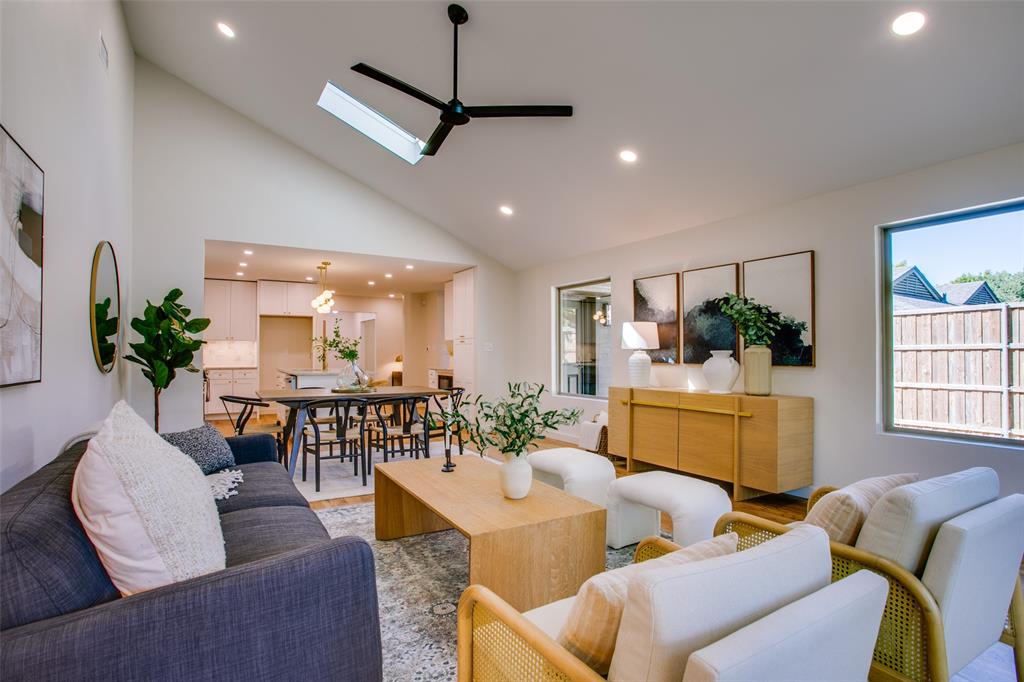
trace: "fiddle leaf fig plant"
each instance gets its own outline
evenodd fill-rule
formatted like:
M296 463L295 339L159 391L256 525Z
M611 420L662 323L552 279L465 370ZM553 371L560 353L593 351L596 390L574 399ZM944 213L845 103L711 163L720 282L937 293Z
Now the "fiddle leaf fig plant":
M457 410L443 412L442 416L446 423L468 433L469 439L478 449L482 456L487 448L494 448L507 457L524 457L529 447L536 447L535 441L544 439L546 431L560 426L575 424L580 420L581 410L575 409L541 410L541 399L546 390L544 385L525 382L508 383L508 395L496 401L484 400L482 395L477 396Z
M201 332L209 326L210 320L206 318L189 318L192 310L178 303L184 292L176 288L170 291L158 306L148 301L142 317L131 319L131 327L138 333L142 341L128 344L134 353L125 356L126 360L142 366L142 373L152 384L154 391L154 428L159 432L159 401L161 393L174 380L178 369L194 373L200 371L192 364L195 352L206 342L190 336Z
M747 346L759 345L768 346L781 328L783 323L781 314L773 310L769 306L757 303L753 299L731 293L715 300L723 314L731 320L743 337Z

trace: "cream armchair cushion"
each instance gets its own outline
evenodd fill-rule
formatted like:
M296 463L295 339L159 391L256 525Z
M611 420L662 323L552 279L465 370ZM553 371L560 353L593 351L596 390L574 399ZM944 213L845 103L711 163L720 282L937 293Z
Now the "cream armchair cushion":
M891 560L919 576L933 541L941 525L948 520L964 512L995 500L999 492L999 481L994 469L978 467L898 487L885 494L871 510L858 537L856 547Z
M870 511L886 492L894 488L917 481L919 477L917 473L906 473L865 479L826 494L809 511L804 522L820 527L825 530L831 540L844 544L853 545Z
M607 675L614 651L619 627L626 601L630 582L639 576L657 570L735 553L738 540L737 533L729 533L700 542L651 560L630 565L595 575L582 585L567 615L565 624L557 638L560 644L601 675Z
M687 662L683 682L741 682L756 680L762 682L831 681L866 680L888 591L888 580L867 570L856 573L796 601L693 653Z
M946 643L947 660L950 676L955 674L999 639L1024 550L1024 495L1013 494L962 514L942 524L928 558L922 581L935 598L941 612Z
M783 606L829 585L832 567L827 534L816 526L802 525L780 536L744 551L698 562L648 571L631 581L608 677L611 682L631 682L637 680L652 682L677 682L682 678L688 658L694 652Z

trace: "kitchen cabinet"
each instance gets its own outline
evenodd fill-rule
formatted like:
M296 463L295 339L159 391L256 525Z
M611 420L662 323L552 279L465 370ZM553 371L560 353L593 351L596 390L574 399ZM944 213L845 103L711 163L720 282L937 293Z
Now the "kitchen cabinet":
M453 344L453 368L454 386L464 388L467 393L474 392L475 376L475 349L473 339L456 339Z
M470 269L455 273L452 285L453 306L452 311L452 340L473 339L475 335L475 269Z
M453 282L445 282L444 287L444 339L448 341L453 340L454 336L453 321L454 302L453 299Z
M303 283L268 281L263 280L258 283L259 315L278 316L297 316L312 317L315 311L310 305L310 301L318 294L316 285Z
M212 321L205 331L204 339L208 341L221 340L255 341L257 336L256 313L256 286L253 282L206 279L204 290L204 306L203 315Z
M256 398L256 393L258 382L258 371L254 369L220 369L220 370L207 370L208 384L207 396L204 405L204 414L225 414L224 406L221 400L221 396L236 396Z

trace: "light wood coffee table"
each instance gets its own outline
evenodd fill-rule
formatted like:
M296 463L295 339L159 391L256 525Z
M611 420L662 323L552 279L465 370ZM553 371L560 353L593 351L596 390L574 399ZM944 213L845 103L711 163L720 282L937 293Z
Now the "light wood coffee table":
M474 455L454 456L455 472L443 473L439 458L401 461L375 465L375 523L377 540L387 540L454 528L469 540L469 583L487 586L521 612L573 595L587 578L605 569L606 509L535 480L529 495L523 500L506 500L499 489L499 467Z

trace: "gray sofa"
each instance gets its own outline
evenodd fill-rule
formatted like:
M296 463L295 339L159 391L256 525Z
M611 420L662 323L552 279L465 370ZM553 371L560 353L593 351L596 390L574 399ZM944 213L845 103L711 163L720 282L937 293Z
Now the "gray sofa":
M237 495L218 502L227 555L227 569L122 599L109 580L69 501L73 474L87 443L79 442L0 497L0 680L55 680L302 680L381 680L381 642L373 556L367 542L355 537L332 539L277 461L273 438L263 433L228 439L244 478Z

